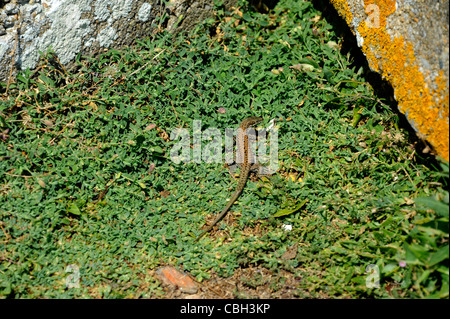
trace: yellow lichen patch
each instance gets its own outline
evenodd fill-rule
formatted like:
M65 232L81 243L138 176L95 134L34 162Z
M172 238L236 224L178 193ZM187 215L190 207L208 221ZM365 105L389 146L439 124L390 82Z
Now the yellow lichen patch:
M447 161L449 160L449 130L448 126L449 106L448 83L442 71L433 83L426 83L426 74L421 73L417 64L412 44L408 42L401 36L391 37L385 28L387 17L395 11L395 0L364 0L365 6L376 5L379 13L379 27L376 28L364 21L359 24L357 31L364 40L362 48L370 66L374 71L381 72L382 76L390 82L393 87L400 111L407 115L408 119L415 127L434 147L440 156ZM342 16L346 18L351 16L351 12L343 12L350 9L345 0L332 0L333 4Z
M344 17L348 25L351 25L353 18L353 16L350 10L346 1L347 0L331 0L331 2L336 9L342 17Z
M372 14L379 14L379 26L376 27L385 28L386 26L386 18L390 15L395 12L396 2L395 0L364 0L365 8L366 8L366 13L368 13L367 10L369 8L372 6L376 6L377 10Z

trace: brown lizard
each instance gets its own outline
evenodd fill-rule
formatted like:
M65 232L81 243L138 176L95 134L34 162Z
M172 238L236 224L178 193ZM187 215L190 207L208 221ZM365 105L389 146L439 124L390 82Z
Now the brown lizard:
M237 136L237 150L241 156L242 163L240 163L240 174L238 182L236 189L231 198L227 204L211 225L206 228L195 240L196 242L204 235L208 232L226 215L230 208L240 195L244 188L247 181L252 164L251 162L252 156L247 133L247 129L262 121L261 117L252 116L245 119L241 122Z

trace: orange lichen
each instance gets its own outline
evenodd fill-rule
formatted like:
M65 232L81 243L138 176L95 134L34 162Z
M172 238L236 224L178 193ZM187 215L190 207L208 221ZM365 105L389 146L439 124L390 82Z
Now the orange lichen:
M364 0L365 6L376 5L379 11L379 27L374 27L365 21L361 22L356 30L363 39L362 50L366 56L370 66L374 71L381 72L382 76L390 82L394 89L396 99L400 109L408 118L419 132L432 144L440 156L447 161L449 160L449 125L448 121L449 111L449 104L448 81L442 72L435 78L434 83L426 83L426 75L421 72L416 62L413 45L405 40L402 36L391 37L386 30L386 20L388 16L395 12L395 0ZM346 0L330 0L341 15L345 17L346 21L352 21L352 14Z
M366 15L369 8L374 5L378 8L379 17L379 26L376 27L379 28L385 28L387 24L386 19L388 16L395 12L396 1L394 0L364 0L364 2L366 10L365 9Z
M338 0L331 0L331 1L333 5L337 10L341 16L345 19L348 25L351 25L353 18L353 16L350 10L346 1Z

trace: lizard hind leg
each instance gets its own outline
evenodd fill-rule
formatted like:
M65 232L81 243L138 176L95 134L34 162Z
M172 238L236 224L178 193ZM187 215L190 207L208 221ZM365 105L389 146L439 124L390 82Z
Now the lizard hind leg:
M228 171L230 175L234 180L238 180L238 177L236 177L236 173L239 167L239 164L235 163L231 163L233 164L227 164Z

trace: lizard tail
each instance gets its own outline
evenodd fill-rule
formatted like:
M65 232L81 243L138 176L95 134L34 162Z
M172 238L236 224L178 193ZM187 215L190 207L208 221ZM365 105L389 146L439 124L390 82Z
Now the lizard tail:
M222 211L218 216L213 222L213 223L204 230L194 241L195 242L196 242L214 227L226 214L230 208L239 196L241 194L242 190L236 190L232 197Z

